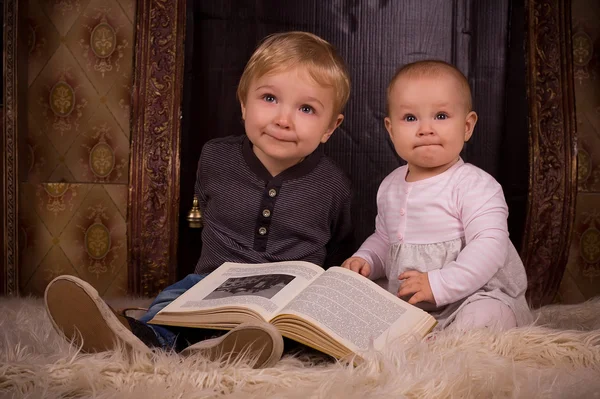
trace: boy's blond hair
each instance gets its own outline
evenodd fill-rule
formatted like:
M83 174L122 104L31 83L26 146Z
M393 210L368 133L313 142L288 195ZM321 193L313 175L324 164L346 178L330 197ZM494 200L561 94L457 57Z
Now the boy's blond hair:
M451 64L440 60L424 60L406 64L398 69L391 80L387 88L387 112L389 115L389 107L391 91L395 82L404 77L410 78L431 77L450 76L455 79L458 85L465 103L468 112L472 111L472 95L470 86L467 79L461 71Z
M261 77L268 73L284 71L290 68L300 66L306 68L308 73L319 85L331 87L335 90L334 118L341 112L348 100L350 92L350 80L346 65L335 49L330 43L315 35L307 32L293 31L273 34L265 38L255 51L246 65L238 86L237 93L238 99L242 104L246 103L249 87L252 81Z

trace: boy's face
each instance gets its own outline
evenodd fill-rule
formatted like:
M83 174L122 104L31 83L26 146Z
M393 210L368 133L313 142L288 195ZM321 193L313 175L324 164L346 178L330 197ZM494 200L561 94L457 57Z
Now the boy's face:
M253 80L250 84L246 100L241 104L242 116L245 122L246 133L253 146L254 153L273 176L298 163L315 150L320 143L325 143L343 119L342 115L334 115L335 94L333 88L321 86L311 78L303 68L291 68L282 72L270 73Z
M389 116L385 118L385 126L389 133L398 155L408 163L410 181L420 180L440 174L452 166L457 160L465 142L470 139L478 116L467 108L465 94L456 78L444 74L437 77L401 77L393 84L389 96Z

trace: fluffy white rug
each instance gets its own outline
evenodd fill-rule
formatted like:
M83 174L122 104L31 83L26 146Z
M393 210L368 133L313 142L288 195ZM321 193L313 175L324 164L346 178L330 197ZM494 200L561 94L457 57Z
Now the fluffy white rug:
M579 305L546 307L539 311L536 325L504 333L482 330L461 334L446 332L437 333L430 339L404 346L392 345L383 353L368 353L366 362L358 367L329 362L305 356L286 357L272 369L254 370L244 363L236 364L209 362L202 358L183 358L173 354L159 353L152 359L138 358L130 360L119 351L88 355L79 353L53 331L39 298L0 298L0 398L176 398L180 399L213 398L470 398L600 398L600 297Z

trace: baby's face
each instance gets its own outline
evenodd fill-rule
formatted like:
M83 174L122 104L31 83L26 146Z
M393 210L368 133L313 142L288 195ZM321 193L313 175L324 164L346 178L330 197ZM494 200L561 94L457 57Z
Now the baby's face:
M334 115L335 93L333 88L320 85L312 79L304 68L297 67L274 73L270 73L252 81L249 87L247 98L241 107L247 136L252 143L255 154L272 174L276 174L294 165L313 152L320 143L325 143L342 120L342 115Z
M392 86L389 97L389 115L385 120L385 124L399 156L408 162L410 181L421 180L442 173L456 162L465 142L470 138L478 116L469 111L465 97L460 85L452 76L443 75L436 77L401 77Z

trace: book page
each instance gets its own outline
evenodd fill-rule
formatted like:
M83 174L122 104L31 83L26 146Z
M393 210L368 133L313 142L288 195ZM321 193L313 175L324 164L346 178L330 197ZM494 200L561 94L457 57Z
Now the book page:
M339 267L332 267L320 276L280 312L284 314L294 314L322 328L337 340L355 352L368 349L372 342L376 349L380 349L390 340L401 335L415 333L423 336L435 323L435 319L422 310L410 305L359 274Z
M296 295L312 282L325 270L309 262L292 261L258 264L225 263L159 312L159 315L170 315L191 312L208 311L212 309L238 307L246 307L258 313L267 321L281 309Z

